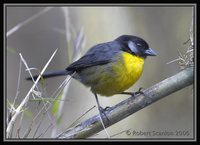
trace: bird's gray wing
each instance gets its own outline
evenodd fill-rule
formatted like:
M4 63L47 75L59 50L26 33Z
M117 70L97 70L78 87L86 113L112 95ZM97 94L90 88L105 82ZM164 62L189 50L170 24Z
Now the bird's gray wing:
M66 68L67 71L72 71L72 72L76 71L80 71L86 68L94 66L106 64L112 61L113 56L117 53L119 52L120 46L116 41L111 41L113 42L109 42L100 44L94 46L82 57L78 60L73 63Z

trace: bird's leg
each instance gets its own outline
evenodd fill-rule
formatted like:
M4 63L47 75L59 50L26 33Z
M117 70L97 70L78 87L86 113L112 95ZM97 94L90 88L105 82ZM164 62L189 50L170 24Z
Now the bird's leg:
M128 95L132 95L134 93L132 92L120 92L122 93L118 93L121 94Z
M109 119L107 118L107 116L106 116L105 112L103 112L107 110L107 107L105 109L102 108L99 103L98 97L96 93L94 93L97 104L97 106L100 113L101 118L103 118L103 115L106 117L107 121L109 121ZM102 114L104 114L102 115ZM108 107L109 108L109 107Z
M144 94L143 90L142 92L143 88L142 87L140 88L139 89L137 92L123 92L119 94L131 95L132 97L136 97L141 94Z

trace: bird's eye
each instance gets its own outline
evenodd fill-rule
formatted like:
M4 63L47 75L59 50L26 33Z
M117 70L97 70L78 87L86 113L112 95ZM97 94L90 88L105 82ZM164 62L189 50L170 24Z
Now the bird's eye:
M135 44L139 47L143 46L139 43Z

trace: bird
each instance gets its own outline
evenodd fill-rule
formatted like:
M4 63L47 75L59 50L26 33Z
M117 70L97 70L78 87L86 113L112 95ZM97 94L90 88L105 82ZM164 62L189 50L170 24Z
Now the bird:
M131 35L122 35L111 41L97 44L90 48L81 58L74 62L69 65L66 69L52 72L48 72L42 75L44 79L58 76L62 76L71 75L75 79L82 83L87 87L90 87L91 92L93 93L96 99L99 110L102 112L102 108L99 103L98 99L97 94L103 96L109 97L117 94L121 94L136 83L140 77L143 71L144 67L144 62L148 56L156 56L157 52L151 48L150 48L148 44L145 40L140 37ZM27 80L37 79L38 75L32 77L28 77Z

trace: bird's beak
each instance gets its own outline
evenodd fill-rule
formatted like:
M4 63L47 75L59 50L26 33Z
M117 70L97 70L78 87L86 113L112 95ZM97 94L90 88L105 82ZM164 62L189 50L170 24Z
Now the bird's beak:
M149 48L150 49L145 50L145 54L148 56L156 56L157 54L153 49Z

